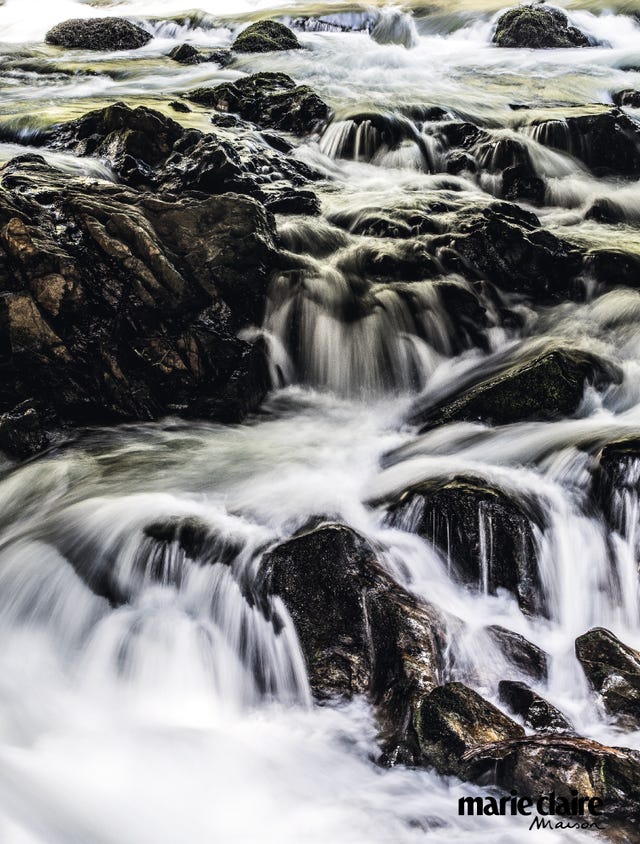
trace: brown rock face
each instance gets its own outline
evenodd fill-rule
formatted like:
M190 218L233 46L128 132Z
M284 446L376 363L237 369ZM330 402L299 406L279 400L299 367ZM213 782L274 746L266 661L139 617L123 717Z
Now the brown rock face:
M76 423L153 419L171 413L231 421L238 420L258 404L268 384L262 350L238 339L237 330L261 319L264 298L276 255L271 217L254 199L227 194L214 197L158 197L117 186L66 177L33 155L15 160L0 171L0 322L3 377L0 389L0 412L12 410L18 402L34 397L44 418Z

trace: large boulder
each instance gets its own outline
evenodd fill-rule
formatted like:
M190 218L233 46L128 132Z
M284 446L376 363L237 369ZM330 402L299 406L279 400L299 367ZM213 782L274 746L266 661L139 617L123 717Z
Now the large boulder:
M614 104L621 107L625 107L640 108L640 91L633 89L623 89L613 94L612 99Z
M555 707L522 682L505 680L499 683L498 692L501 702L507 706L512 712L522 718L524 725L539 733L574 732L574 728L570 721Z
M512 496L478 478L456 477L452 479L428 481L412 487L404 492L390 510L389 519L392 525L416 532L438 547L450 561L456 575L461 582L493 595L500 588L513 592L524 612L535 614L547 612L538 568L531 510Z
M148 43L152 38L151 34L139 26L123 18L109 17L105 18L75 19L66 21L55 26L47 32L45 39L47 43L68 48L74 48L107 51L138 49Z
M467 389L451 400L415 413L413 422L422 422L424 429L452 422L465 421L499 425L532 420L552 420L573 415L578 409L582 401L586 383L601 387L621 381L621 374L618 368L588 352L559 348L538 355L530 360L514 364L498 374L490 377Z
M527 5L506 11L498 20L492 41L499 47L508 48L532 48L537 49L587 47L591 45L589 38L577 28L570 25L567 16L559 9Z
M0 171L0 316L3 374L0 390L0 412L12 411L17 403L34 397L44 417L77 424L154 419L170 413L236 422L258 405L269 383L262 349L237 338L237 331L261 319L267 287L277 261L272 220L258 201L235 195L161 198L108 183L67 177L34 155L13 160Z
M495 202L481 209L465 209L450 221L447 233L433 239L432 246L445 268L472 278L488 280L501 289L531 298L540 303L563 300L580 292L577 280L582 268L582 257L576 249L550 232L540 228L538 217L512 204L505 202Z
M213 88L199 88L185 95L188 100L227 112L233 112L261 127L277 129L303 135L323 127L330 117L330 110L317 94L306 86L298 86L292 78L283 73L264 72L221 84Z
M608 630L603 628L595 628L579 637L575 644L576 655L591 685L600 696L608 713L630 729L640 729L640 653L622 642Z
M591 740L570 736L553 735L511 739L469 750L463 758L465 779L487 785L494 785L506 791L516 789L520 795L530 795L536 797L554 792L556 797L570 800L577 793L581 796L598 798L603 801L603 819L606 826L611 819L619 819L637 824L640 817L640 752L624 748L608 747Z
M238 52L249 53L258 53L296 49L300 49L301 45L293 31L283 24L275 21L259 21L249 26L239 34L232 45L232 49Z
M417 747L412 725L412 713L419 699L438 684L441 670L442 631L440 621L432 608L414 599L387 574L380 562L378 552L365 538L343 524L321 523L305 530L272 550L263 561L267 594L280 596L292 617L306 660L311 687L317 696L368 694L378 708L387 759L409 761L415 758Z
M474 691L461 683L451 682L434 689L421 701L415 716L415 725L424 764L433 766L441 773L447 775L464 776L465 768L463 758L466 753L490 744L524 736L525 732L523 728Z

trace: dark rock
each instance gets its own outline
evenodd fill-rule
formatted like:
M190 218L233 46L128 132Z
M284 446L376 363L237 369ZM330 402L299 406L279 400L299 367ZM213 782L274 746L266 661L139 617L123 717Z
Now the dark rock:
M582 268L582 257L574 247L539 227L539 222L535 216L509 203L495 202L480 210L474 209L461 211L450 224L449 233L441 235L432 242L432 248L446 266L449 261L451 271L462 272L466 277L486 279L503 290L534 298L538 302L548 302L578 295L580 288L577 280Z
M562 11L541 6L532 6L526 5L505 12L498 20L493 42L499 47L508 48L530 48L539 49L581 47L591 46L589 39L584 33L569 24L567 17Z
M251 53L257 53L298 49L302 47L292 30L283 24L275 21L260 21L251 25L241 32L232 45L232 49L238 52Z
M387 761L410 760L417 751L412 725L412 712L417 700L436 685L441 670L440 623L432 608L418 602L396 584L381 566L376 550L367 540L345 525L324 523L304 531L271 551L263 563L268 593L280 596L292 616L306 660L312 689L317 696L368 694L377 706L383 732Z
M424 169L428 171L433 170L430 153L418 129L413 121L397 113L372 111L353 114L330 124L321 140L320 146L321 150L334 158L353 159L363 161L371 161L381 152L397 149L403 141L411 141L416 145L422 156Z
M474 173L478 170L476 160L469 154L459 150L454 150L447 158L446 171L450 174L457 175L464 172Z
M167 56L177 62L183 64L199 64L205 62L215 62L223 67L229 64L234 60L231 51L222 49L208 52L203 52L199 50L192 45L184 43L173 48Z
M190 113L191 109L184 103L180 101L173 101L169 103L169 104L172 109L177 112L182 113Z
M612 99L614 104L621 107L627 107L640 108L640 91L632 89L626 89L617 92L612 95Z
M572 799L572 789L585 797L600 797L604 802L602 819L605 826L613 819L618 818L637 823L640 818L640 752L624 748L607 747L588 739L565 736L536 736L509 740L471 750L464 755L465 778L483 785L493 785L508 791L515 788L522 795L543 795L554 791L557 797Z
M486 628L486 631L501 649L504 656L519 670L537 680L543 682L547 680L548 672L548 655L540 648L519 634L513 631L498 625L493 625Z
M533 420L551 420L573 415L578 409L583 399L585 383L590 383L599 388L621 380L621 373L617 367L587 352L558 348L547 352L525 362L518 363L466 390L455 399L414 415L413 420L422 422L425 429L455 421L474 421L497 425Z
M613 248L597 248L590 251L585 257L585 269L597 282L610 286L625 286L635 288L640 287L640 254Z
M19 402L36 395L41 406L64 422L79 424L155 419L170 413L236 422L257 406L269 384L262 347L238 340L237 331L261 318L267 287L277 259L271 218L256 200L239 196L160 198L107 183L67 177L34 156L27 161L15 160L0 170L0 317L3 378L0 387L0 413L10 410Z
M197 64L202 62L203 58L199 50L192 45L184 43L173 48L168 55L172 60L182 64Z
M524 683L513 681L500 681L498 691L500 700L515 714L522 718L526 726L539 733L574 732L574 728L570 721L555 707L535 692Z
M437 546L450 561L461 582L492 594L502 587L514 594L523 610L532 614L545 612L544 592L541 585L531 517L526 508L504 492L476 478L457 477L450 480L424 482L405 491L388 514L391 525L411 530Z
M606 444L597 455L594 470L594 487L595 497L599 503L611 527L623 535L629 535L629 531L635 529L636 519L633 504L640 495L640 435L625 437Z
M200 88L185 94L186 98L198 104L213 107L220 110L238 113L243 118L263 127L292 132L299 135L307 134L323 127L331 115L326 104L308 86L298 86L287 74L265 72L224 83L213 88Z
M20 459L28 458L47 448L51 441L49 435L43 426L40 417L33 401L26 400L12 409L0 415L0 449L13 457Z
M152 40L152 35L137 25L123 18L109 17L108 18L74 19L61 23L52 28L45 36L45 41L50 44L65 47L106 51L138 49Z
M43 138L55 148L71 151L78 155L93 155L107 162L126 185L179 193L190 191L215 194L231 191L250 195L261 201L272 200L281 191L285 202L292 189L304 187L317 176L304 164L275 150L266 144L262 148L251 138L237 137L233 142L221 139L214 133L203 133L193 129L187 129L159 112L142 107L132 109L121 102L107 108L91 112L78 119L55 127Z
M640 128L628 115L616 108L607 109L595 106L590 112L564 116L560 119L542 119L533 121L535 139L542 144L569 154L579 159L597 175L639 176L640 172Z
M457 681L433 689L420 703L415 718L415 726L424 763L431 765L442 774L459 776L464 774L465 767L461 760L464 754L486 745L524 736L525 732L523 728L471 689Z
M630 729L638 729L640 725L640 653L621 642L610 631L603 628L594 628L577 639L575 644L576 654L589 681L595 690L601 697L607 712L613 716L622 724Z

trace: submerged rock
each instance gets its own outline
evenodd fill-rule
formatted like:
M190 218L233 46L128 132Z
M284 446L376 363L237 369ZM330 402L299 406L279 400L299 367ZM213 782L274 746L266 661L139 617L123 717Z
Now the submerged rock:
M185 94L187 99L198 104L213 107L222 111L234 112L258 126L292 132L299 135L307 134L324 126L330 117L330 109L308 86L299 86L287 74L265 72L221 84L213 88L200 88Z
M576 655L591 685L601 697L607 712L630 729L640 729L640 653L626 645L614 636L610 631L603 628L594 628L577 639L575 645Z
M152 40L152 35L137 25L123 18L108 17L106 18L72 19L56 25L46 33L45 40L48 44L70 48L75 48L106 51L127 50L138 49Z
M418 699L438 684L441 667L441 629L439 620L432 608L419 602L397 585L381 566L376 550L365 538L342 524L321 523L273 549L263 561L267 593L280 596L291 615L306 659L311 687L317 696L368 694L378 708L387 760L411 761L418 750L412 725L412 712Z
M546 119L536 119L532 124L534 137L541 144L562 151L579 159L597 175L611 175L636 176L640 174L640 127L627 115L617 108L594 107L581 113L575 114L562 114L558 118Z
M640 91L633 89L624 89L613 94L612 99L615 105L623 107L627 107L640 108Z
M589 383L599 388L621 380L621 373L617 367L587 352L557 348L522 363L518 363L466 390L455 399L414 415L413 422L422 422L424 430L438 425L456 421L482 422L487 424L500 425L532 420L551 420L573 415L578 409L583 399L585 384Z
M439 773L447 775L464 776L466 770L462 759L466 753L490 744L524 736L525 732L523 728L470 688L458 682L452 682L436 688L422 700L417 710L415 725L424 764L433 765Z
M509 48L529 48L540 49L582 47L592 46L589 38L577 28L570 25L566 14L559 9L525 5L505 12L498 20L493 40L498 47Z
M515 714L522 718L526 726L540 733L574 732L573 725L559 710L535 692L524 683L513 681L500 681L498 691L500 700Z
M0 171L0 314L3 378L0 394L0 412L11 410L17 403L35 396L43 409L63 422L79 424L155 419L170 413L236 422L257 406L269 385L263 349L238 339L237 330L260 319L269 278L277 259L272 222L264 208L252 198L236 196L161 198L105 182L95 182L67 177L36 156L15 159Z
M588 739L559 735L516 738L468 750L463 759L465 779L487 785L494 785L506 791L516 788L521 795L541 795L555 792L557 798L572 799L572 790L585 797L598 797L604 802L603 822L606 826L610 820L616 818L637 823L640 816L640 752L626 748L608 747Z
M548 674L548 655L540 648L516 632L497 625L493 625L486 628L487 633L500 648L503 654L518 670L534 679L542 682L547 680Z
M238 52L251 53L258 53L274 51L281 51L295 49L301 49L301 45L293 31L283 24L275 21L259 21L251 25L241 32L232 45L232 49Z
M224 67L232 61L233 57L231 51L222 49L204 53L188 43L184 43L175 47L169 52L168 57L177 62L183 64L199 64L205 62L214 62L219 64Z
M633 503L640 495L640 435L625 437L606 444L597 455L593 474L595 495L609 523L613 529L624 534L635 529L636 517Z
M540 227L539 220L535 215L507 202L495 202L481 209L464 209L450 223L449 232L434 239L431 246L445 267L454 272L460 272L467 277L486 279L503 290L533 298L536 302L543 303L576 296L580 290L577 280L582 268L582 256L573 246Z
M477 478L457 477L446 481L429 481L413 487L403 493L390 512L390 523L405 530L410 529L438 547L451 564L457 577L462 582L492 595L501 588L514 593L523 611L534 614L547 612L539 572L531 516L515 498Z

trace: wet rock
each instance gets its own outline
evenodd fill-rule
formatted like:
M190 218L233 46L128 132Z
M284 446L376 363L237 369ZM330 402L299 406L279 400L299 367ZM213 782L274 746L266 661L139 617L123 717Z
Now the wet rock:
M558 348L541 354L530 360L518 363L462 392L457 398L413 415L413 422L422 421L423 431L436 425L457 421L482 422L486 424L500 425L532 420L550 420L571 416L577 411L583 399L585 384L589 383L598 388L621 381L621 373L617 367L587 352Z
M593 475L595 497L599 503L611 527L624 535L635 528L636 518L633 503L640 495L640 436L629 436L607 443L597 455Z
M579 159L597 175L611 175L636 176L640 174L640 127L627 115L616 108L595 107L585 113L564 115L558 119L536 120L531 124L534 128L534 138L544 145L567 153Z
M515 714L521 717L527 727L539 733L574 732L573 725L559 710L535 692L524 683L513 681L500 681L498 689L500 700Z
M462 760L466 753L490 744L524 736L524 729L473 690L458 682L452 682L436 688L421 701L415 717L415 726L424 763L433 766L442 774L459 776L464 774L465 766Z
M498 20L493 41L498 47L509 48L531 48L538 49L584 47L592 46L589 38L577 28L570 25L567 16L559 9L525 5L505 12Z
M10 411L19 402L37 395L41 407L64 423L79 424L155 419L170 413L236 422L257 406L269 384L262 347L237 339L238 330L261 319L266 291L277 257L271 219L259 202L240 196L160 198L108 183L69 178L33 155L26 160L16 159L0 171L0 315L3 379L0 388L0 412Z
M433 609L417 601L396 584L381 566L376 549L364 538L345 525L323 522L306 530L271 551L263 563L268 592L281 597L292 617L306 660L312 689L317 696L368 694L377 706L382 727L387 761L411 761L417 750L411 714L417 700L437 685L441 666L440 623Z
M589 681L595 690L601 697L607 712L629 729L640 729L640 653L626 645L614 636L610 631L603 628L594 628L577 639L575 644L576 654Z
M464 172L474 173L478 170L476 160L469 154L455 149L447 158L446 170L448 174L458 175Z
M640 91L632 89L624 89L613 94L612 99L615 105L622 107L626 106L627 107L640 108Z
M536 736L508 740L470 750L463 758L465 778L483 785L493 785L506 791L514 789L525 795L543 795L554 791L557 797L572 799L572 788L584 797L598 797L604 801L603 820L605 827L611 819L619 818L637 823L640 816L640 752L626 748L608 747L591 740L566 736Z
M254 53L300 49L302 46L291 29L277 21L259 21L246 28L235 40L231 48L237 52Z
M323 127L330 117L330 109L308 86L298 86L287 74L265 72L223 83L213 88L200 88L185 94L186 98L195 103L235 113L261 127L288 131L301 136Z
M105 18L74 19L58 24L48 31L45 37L45 41L50 44L63 47L107 51L138 49L152 40L152 35L137 25L123 18L109 17Z
M542 682L547 680L548 672L548 655L540 648L518 633L498 625L493 625L486 628L486 631L501 649L504 656L519 670L537 680Z
M173 48L167 56L177 62L183 64L199 64L205 62L215 62L223 67L231 63L233 59L231 51L222 49L208 52L203 52L199 50L192 45L184 43Z
M55 148L73 152L78 155L94 155L109 163L124 183L131 186L178 193L193 191L215 194L231 191L249 195L261 201L273 200L280 192L286 197L294 189L304 187L317 177L307 166L291 157L277 151L265 141L263 147L251 137L239 136L233 142L221 138L214 133L203 133L194 129L187 129L159 112L143 107L132 109L121 102L107 108L91 112L79 119L54 127L43 139Z
M26 400L7 412L0 414L0 450L17 459L26 459L47 448L51 441L50 435L43 426L41 419L34 402L30 400Z
M321 150L332 157L365 161L372 161L380 154L396 149L405 141L413 142L421 155L424 169L428 171L432 170L430 153L414 122L400 114L373 111L353 114L340 120L334 120L327 128L320 142Z
M597 282L610 286L625 286L636 288L640 285L640 254L613 248L597 248L590 251L585 257L585 269ZM613 215L609 212L607 222L619 221L620 214L614 211ZM601 214L597 210L596 219ZM591 216L589 211L586 216Z
M476 478L457 477L450 480L424 482L405 491L389 512L390 525L415 532L436 546L451 563L459 581L492 595L501 588L514 593L523 611L534 614L546 612L543 589L540 581L531 515L526 506L504 492Z
M178 101L173 101L169 103L169 104L172 109L177 112L182 113L190 113L191 109L185 103Z
M471 278L484 278L503 290L534 298L538 303L579 296L581 289L577 280L582 268L582 257L574 247L539 227L539 221L534 215L506 202L495 202L482 209L472 209L459 212L450 225L450 233L441 235L432 242L431 248L446 266Z
M173 48L168 55L172 60L182 64L197 64L204 60L199 50L192 45L184 43Z

